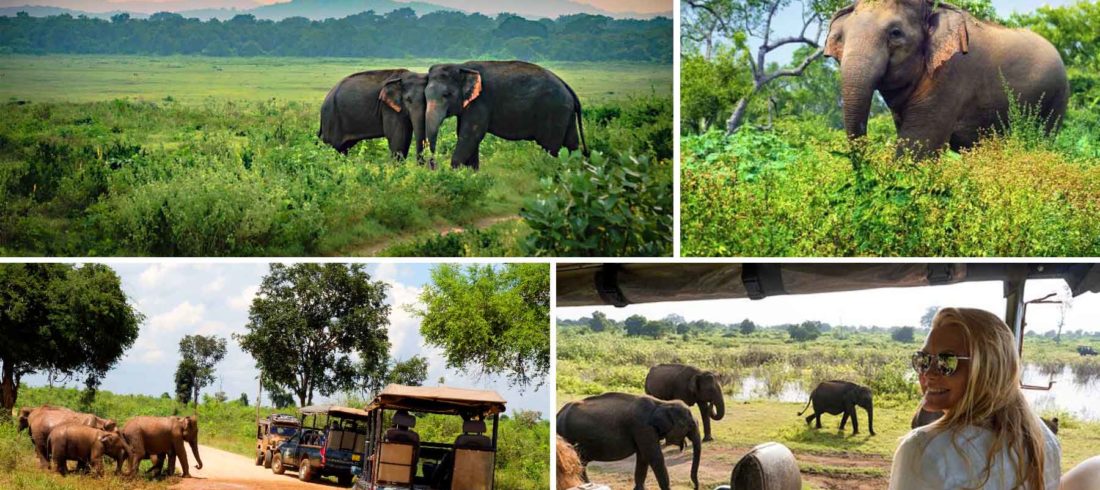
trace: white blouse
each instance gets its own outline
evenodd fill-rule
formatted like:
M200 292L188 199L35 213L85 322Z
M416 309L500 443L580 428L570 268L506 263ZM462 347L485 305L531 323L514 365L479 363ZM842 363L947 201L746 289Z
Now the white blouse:
M987 462L987 454L993 440L993 432L985 428L969 426L956 432L944 431L932 436L929 425L912 430L904 439L894 454L889 490L908 490L978 488L992 490L1010 490L1016 488L1015 473L1016 461L1007 448L1002 450L992 461ZM1045 461L1043 478L1045 490L1059 489L1061 450L1058 440L1045 424L1039 423L1045 437L1044 456ZM988 480L979 487L987 463L991 466Z

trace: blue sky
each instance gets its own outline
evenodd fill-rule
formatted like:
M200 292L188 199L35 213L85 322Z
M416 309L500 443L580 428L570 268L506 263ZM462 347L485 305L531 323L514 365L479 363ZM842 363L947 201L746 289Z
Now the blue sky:
M792 0L787 7L777 13L776 21L773 21L773 39L797 35L802 27L802 21L801 10L804 2L797 0ZM1014 12L1030 12L1044 5L1057 6L1075 3L1074 0L992 0L993 5L999 16L1005 17ZM791 44L769 53L767 61L784 64L789 63L791 57L798 46ZM762 42L762 38L750 38L749 44L754 58L758 48ZM826 19L826 25L822 27L821 40L825 37L828 19ZM807 36L813 36L815 30L811 28L807 31ZM683 10L690 8L682 5Z
M121 361L104 379L102 389L118 393L158 395L164 392L174 393L174 371L179 360L178 341L187 334L216 335L227 339L227 356L216 366L218 380L202 391L211 394L221 387L233 400L245 392L251 401L255 399L258 373L254 361L230 336L234 333L244 333L250 304L268 267L267 263L119 263L106 261L121 276L123 289L133 303L146 317L137 340ZM367 269L373 279L390 284L387 301L392 305L389 329L392 357L403 360L419 354L429 360L429 373L425 384L436 384L441 376L449 386L497 390L508 402L509 411L516 409L536 410L548 417L550 406L548 385L522 392L509 388L503 379L483 378L447 369L438 349L425 346L419 332L419 321L402 306L417 303L420 290L430 279L431 264L370 264ZM46 385L46 376L39 374L24 379L28 385ZM80 386L80 379L68 381L68 386ZM324 401L315 395L315 402Z

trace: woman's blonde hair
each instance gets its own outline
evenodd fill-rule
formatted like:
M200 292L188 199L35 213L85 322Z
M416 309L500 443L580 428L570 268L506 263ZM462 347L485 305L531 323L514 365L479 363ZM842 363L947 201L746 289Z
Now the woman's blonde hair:
M583 484L582 474L584 469L576 452L572 446L564 439L560 436L557 436L556 450L557 456L557 490L565 490L579 486Z
M992 430L994 438L988 453L981 486L985 485L990 476L990 464L1001 451L1006 449L1016 462L1015 481L1024 488L1043 489L1045 435L1036 416L1031 410L1020 388L1020 362L1013 334L1007 325L997 316L987 311L970 308L943 308L936 313L931 328L960 328L969 348L970 365L965 394L955 407L930 426L933 431L956 431L968 426L979 426Z

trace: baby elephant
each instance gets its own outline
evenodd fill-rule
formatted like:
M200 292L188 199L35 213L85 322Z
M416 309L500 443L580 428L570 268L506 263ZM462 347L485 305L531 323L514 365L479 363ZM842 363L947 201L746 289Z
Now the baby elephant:
M821 429L820 416L825 413L834 415L843 414L839 429L843 430L848 419L852 420L853 435L859 433L858 422L856 411L857 406L866 409L868 417L868 429L871 436L875 435L873 428L873 397L869 388L846 381L833 380L820 383L812 392L806 407L797 415L801 416L812 402L815 411L805 419L808 425L816 419L816 428Z
M123 462L129 459L132 451L130 447L117 431L108 432L92 427L71 423L55 428L50 434L47 444L47 450L57 470L61 475L65 475L68 470L67 461L74 460L81 464L90 465L97 476L103 473L103 456L109 456L117 462L116 473L121 472Z

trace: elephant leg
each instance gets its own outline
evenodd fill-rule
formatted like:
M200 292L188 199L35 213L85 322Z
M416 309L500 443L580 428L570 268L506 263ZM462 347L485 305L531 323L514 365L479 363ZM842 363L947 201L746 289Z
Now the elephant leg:
M638 466L636 466L635 485L635 490L644 490L645 466L652 468L660 490L670 490L669 478L659 440L655 434L644 434L636 438ZM638 467L642 467L641 480L638 479Z
M852 423L853 435L854 435L859 433L858 422L857 414L855 406L850 407Z
M178 459L181 466L182 472L184 477L190 477L188 461L184 441L182 440L176 442L174 450L176 454L176 459ZM169 458L170 469L174 470L174 458Z
M847 410L843 413L839 428L842 430L844 429L846 424L849 417L849 414Z
M390 152L391 156L402 160L406 158L409 149L411 145L412 137L411 130L406 130L402 129L387 137Z
M50 456L47 452L47 441L43 438L36 436L32 438L34 443L36 455L38 459L39 467L43 469L48 469L50 462Z
M576 122L575 119L571 113L569 123L564 136L563 146L571 152L576 152L580 146L580 144Z
M709 412L710 410L709 405L705 403L699 403L699 408L702 421L703 421L704 435L703 442L714 441L711 435L710 416Z
M823 413L815 413L816 427L817 429L821 429L822 427L821 421L821 417Z
M458 120L458 139L452 157L452 168L457 168L462 165L479 165L479 159L475 158L478 154L480 143L486 134L488 117L482 117L478 114L470 114Z
M557 157L564 142L566 137L568 127L570 126L569 121L573 114L569 112L568 116L551 119L541 122L545 125L537 132L536 141L541 147L551 155Z
M639 455L636 459L635 470L634 474L635 490L644 490L644 486L648 470L648 466L645 461L644 458Z
M807 425L811 425L812 422L816 414L812 414L808 416L805 419Z
M944 107L927 108L923 106L910 108L897 126L898 144L896 152L898 156L909 150L917 160L924 159L933 155L941 149L950 139L957 117L956 111L952 111L948 114L943 114Z

